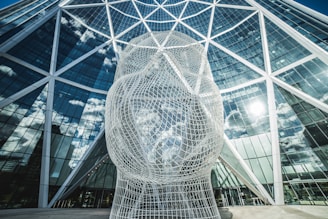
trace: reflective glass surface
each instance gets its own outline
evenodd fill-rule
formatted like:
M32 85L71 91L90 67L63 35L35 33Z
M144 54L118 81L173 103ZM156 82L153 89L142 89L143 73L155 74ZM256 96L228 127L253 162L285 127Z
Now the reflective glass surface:
M241 24L236 27L232 30L218 37L213 39L216 42L225 47L230 49L232 51L253 64L262 69L264 69L264 62L262 46L261 39L261 35L259 25L259 19L257 14L251 17Z
M273 72L311 54L308 50L307 50L298 42L286 33L271 21L265 18L266 22L266 28L268 39L268 45L270 53L271 67Z
M318 45L325 50L328 51L328 43L327 39L328 33L328 29L327 24L323 21L321 21L310 14L308 15L298 9L293 7L284 1L278 0L266 1L268 0L255 0L261 4L261 5L270 10L270 12L275 14L281 19L300 33Z
M242 10L234 8L229 8L217 7L214 14L213 21L212 36L214 36L229 29L229 28L233 28L235 26L244 19L245 19L249 16L255 11L251 10ZM245 36L247 36L247 33L245 33ZM220 3L222 2L221 0Z
M44 77L40 74L36 73L36 72L10 60L2 57L0 57L0 79L1 83L0 92L0 100L1 100L8 97L25 88ZM30 80L26 80L27 77Z
M14 47L8 52L8 53L29 63L46 71L49 71L50 66L52 49L53 43L54 32L53 32L55 25L55 18L52 18L44 24L37 30L21 41Z
M57 0L46 0L38 1L27 0L19 2L14 6L7 9L9 11L7 13L0 11L0 42L3 42L8 39L15 34L32 24L43 19L45 14L55 7L59 1Z
M266 88L265 84L262 83L243 88L239 90L222 94L224 106L225 124L225 134L229 137L227 138L233 139L247 136L251 136L260 134L270 132L267 103Z
M96 53L77 64L59 76L64 78L90 87L107 91L114 81L114 77L117 61L116 57L111 46L109 46L101 49Z
M208 53L209 61L214 79L216 83L221 90L224 89L233 87L238 85L261 77L261 75L256 72L237 60L214 46L210 46Z
M38 197L39 178L40 174L43 136L43 127L45 120L44 109L45 111L45 101L47 93L47 87L43 87L33 91L22 98L8 105L0 110L0 170L1 176L0 185L1 189L0 196L0 208L4 208L31 207L36 205Z
M328 131L327 127L328 121L328 114L323 112L286 91L277 87L275 92L277 97L279 126L279 139L281 151L281 159L284 181L290 183L290 186L286 186L285 190L289 192L288 202L292 203L296 201L311 204L310 200L323 200L322 195L327 192L326 184L328 172ZM313 182L320 178L322 182Z
M212 172L212 180L218 202L233 205L246 203L251 204L256 196L245 184L265 188L274 200L275 180L273 176L272 148L278 138L280 147L285 203L327 205L328 189L328 114L327 110L328 98L328 64L323 55L316 53L328 51L326 22L295 8L281 0L254 0L269 11L261 11L252 1L240 0L222 0L184 1L172 0L148 1L84 0L62 1L62 5L57 7L58 0L27 0L20 2L17 6L0 11L0 187L0 208L37 207L42 148L50 148L49 191L49 200L54 197L67 178L72 177L72 182L65 185L67 189L62 200L56 200L54 207L109 207L114 193L113 189L116 178L116 169L106 155L103 136L99 136L103 129L106 92L113 83L117 63L120 59L121 52L132 39L148 32L172 30L187 34L205 47L215 83L219 88L223 97L225 124L225 133L229 140ZM276 122L279 130L270 130L268 96L275 97L276 114L271 122ZM268 49L272 73L264 65L263 49ZM51 139L44 139L44 124L51 122ZM38 82L46 77L55 81L55 88L43 84ZM320 102L321 110L311 105L307 95ZM270 77L274 77L274 95L267 87L271 81ZM304 47L302 40L305 36L314 43ZM268 48L263 42L263 25L267 36ZM53 106L46 106L47 97L54 98ZM236 150L245 163L239 161L231 149ZM291 86L280 88L278 79ZM296 30L291 34L281 22ZM52 110L52 117L46 118L46 110ZM72 175L74 168L80 168L76 175ZM292 87L297 89L298 97L293 93ZM24 97L20 97L24 88L27 92ZM260 181L263 185L257 185L254 179ZM56 16L60 19L56 27ZM246 166L253 172L245 171ZM50 70L52 63L55 68Z
M312 60L311 60L295 67L279 75L278 74L278 78L293 86L298 89L327 104L328 104L328 83L327 85L328 77L328 65L323 62L317 58ZM319 117L320 120L320 114L313 113L311 117Z

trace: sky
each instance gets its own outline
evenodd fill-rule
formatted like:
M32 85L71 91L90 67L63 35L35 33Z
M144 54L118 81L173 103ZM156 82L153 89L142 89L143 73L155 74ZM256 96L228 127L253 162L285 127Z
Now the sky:
M307 6L322 13L326 15L328 15L328 1L326 0L295 0L295 1ZM5 7L9 5L19 1L20 0L0 0L0 9Z
M322 13L328 16L328 1L326 0L294 0L297 2L306 6Z
M18 0L0 0L0 9L1 9L14 3L20 1Z

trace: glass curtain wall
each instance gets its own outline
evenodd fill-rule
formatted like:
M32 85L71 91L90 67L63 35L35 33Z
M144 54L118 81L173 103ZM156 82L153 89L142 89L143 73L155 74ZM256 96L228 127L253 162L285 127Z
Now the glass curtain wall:
M212 0L190 1L167 0L129 1L93 0L26 0L0 11L0 208L45 207L108 207L115 188L116 170L107 155L104 139L104 115L106 95L114 80L116 66L121 52L130 40L147 32L172 30L184 33L197 40L206 50L214 79L223 96L225 125L225 147L212 172L212 180L220 205L269 203L274 204L311 204L328 205L328 84L328 17L315 12L311 13L290 0Z

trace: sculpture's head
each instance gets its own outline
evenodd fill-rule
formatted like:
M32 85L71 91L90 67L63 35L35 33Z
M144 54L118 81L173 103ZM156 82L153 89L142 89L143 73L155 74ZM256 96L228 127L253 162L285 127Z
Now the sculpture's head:
M188 36L175 32L161 32L153 34L147 34L132 40L122 54L118 66L114 83L107 96L105 132L108 150L111 158L121 172L130 177L136 177L142 180L161 183L184 180L209 174L211 168L218 157L222 146L223 138L223 126L222 105L219 91L212 79L207 57L203 53L203 47Z

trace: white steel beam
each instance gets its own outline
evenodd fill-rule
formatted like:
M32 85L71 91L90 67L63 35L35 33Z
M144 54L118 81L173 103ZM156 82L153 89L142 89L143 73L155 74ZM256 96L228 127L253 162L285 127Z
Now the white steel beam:
M109 0L104 1L106 2L106 10L108 22L111 38L113 39L113 47L117 60L119 57L117 43L116 43L114 30L112 21L111 17L110 12L108 1Z
M316 56L312 54L310 55L305 57L284 67L280 69L279 69L271 74L272 76L276 76L285 72L300 65L309 61L315 58L316 58Z
M283 88L294 95L310 104L323 111L327 113L328 113L328 105L321 101L311 96L296 88L277 78L273 77L272 76L272 81L276 84Z
M243 159L230 141L226 135L224 135L224 140L229 148L233 154L245 171L252 181L255 186L258 190L267 200L270 204L274 205L274 201L270 195L260 182L253 172Z
M10 38L6 41L0 44L0 51L2 52L6 52L8 51L30 34L42 25L48 21L51 17L55 16L60 7L56 6L45 14L45 16L40 19L37 20L31 25L19 32L17 34Z
M40 177L39 192L38 207L41 208L47 208L48 203L49 187L49 180L50 158L50 154L51 136L52 122L52 118L53 100L54 96L53 94L55 81L54 78L50 78L50 80L48 84L48 88L47 101L45 112L45 121L44 128L43 145L42 149L41 166Z
M222 157L221 156L217 159L219 160L223 163L225 167L231 171L237 178L239 180L244 183L247 187L249 189L260 199L265 203L266 201L267 203L267 198L251 183L253 182L250 182L241 174L227 161Z
M57 53L59 40L61 20L61 10L58 10L57 15L53 44L52 51L50 71L50 79L48 85L47 101L46 105L45 114L45 120L44 131L42 152L41 165L40 178L39 193L38 208L47 208L48 204L49 191L50 157L51 146L52 116L54 97L55 80L53 76L56 66Z
M266 80L266 78L264 77L259 77L261 78L254 79L250 81L243 83L237 85L230 88L228 88L220 90L221 94L232 92L246 87L251 86L251 85L260 83Z
M25 88L6 98L0 101L0 108L2 108L12 103L21 98L27 94L45 84L49 81L50 77L51 76L49 76L40 80Z
M66 71L82 61L90 56L96 52L100 49L101 49L106 46L109 45L112 40L110 40L96 47L83 55L75 60L71 62L62 68L58 70L54 73L55 76L59 76L60 75Z
M328 52L324 50L313 42L304 36L296 30L280 19L275 15L262 6L254 0L247 0L250 4L262 11L265 16L270 19L270 21L274 23L280 28L297 41L301 43L303 47L314 54L325 63L328 63Z
M81 168L84 163L85 163L86 159L90 154L94 148L97 144L99 140L104 134L104 129L102 129L97 136L93 143L88 148L81 158L78 162L76 166L69 175L53 197L51 201L49 203L47 207L50 208L54 205L55 202L59 200L67 188L70 184L73 179Z
M277 121L278 121L275 102L275 98L274 89L272 81L269 76L266 77L267 94L267 98L269 117L270 128L271 140L272 160L273 166L273 173L274 197L276 205L284 205L284 198L283 185L281 165L280 146L279 141L278 128ZM263 52L265 68L268 75L271 75L272 71L270 59L269 48L267 38L266 28L263 13L259 10L259 19L261 35Z
M25 61L11 55L7 53L1 53L0 56L4 57L14 62L15 62L20 65L30 69L45 76L49 76L49 72L39 68Z

